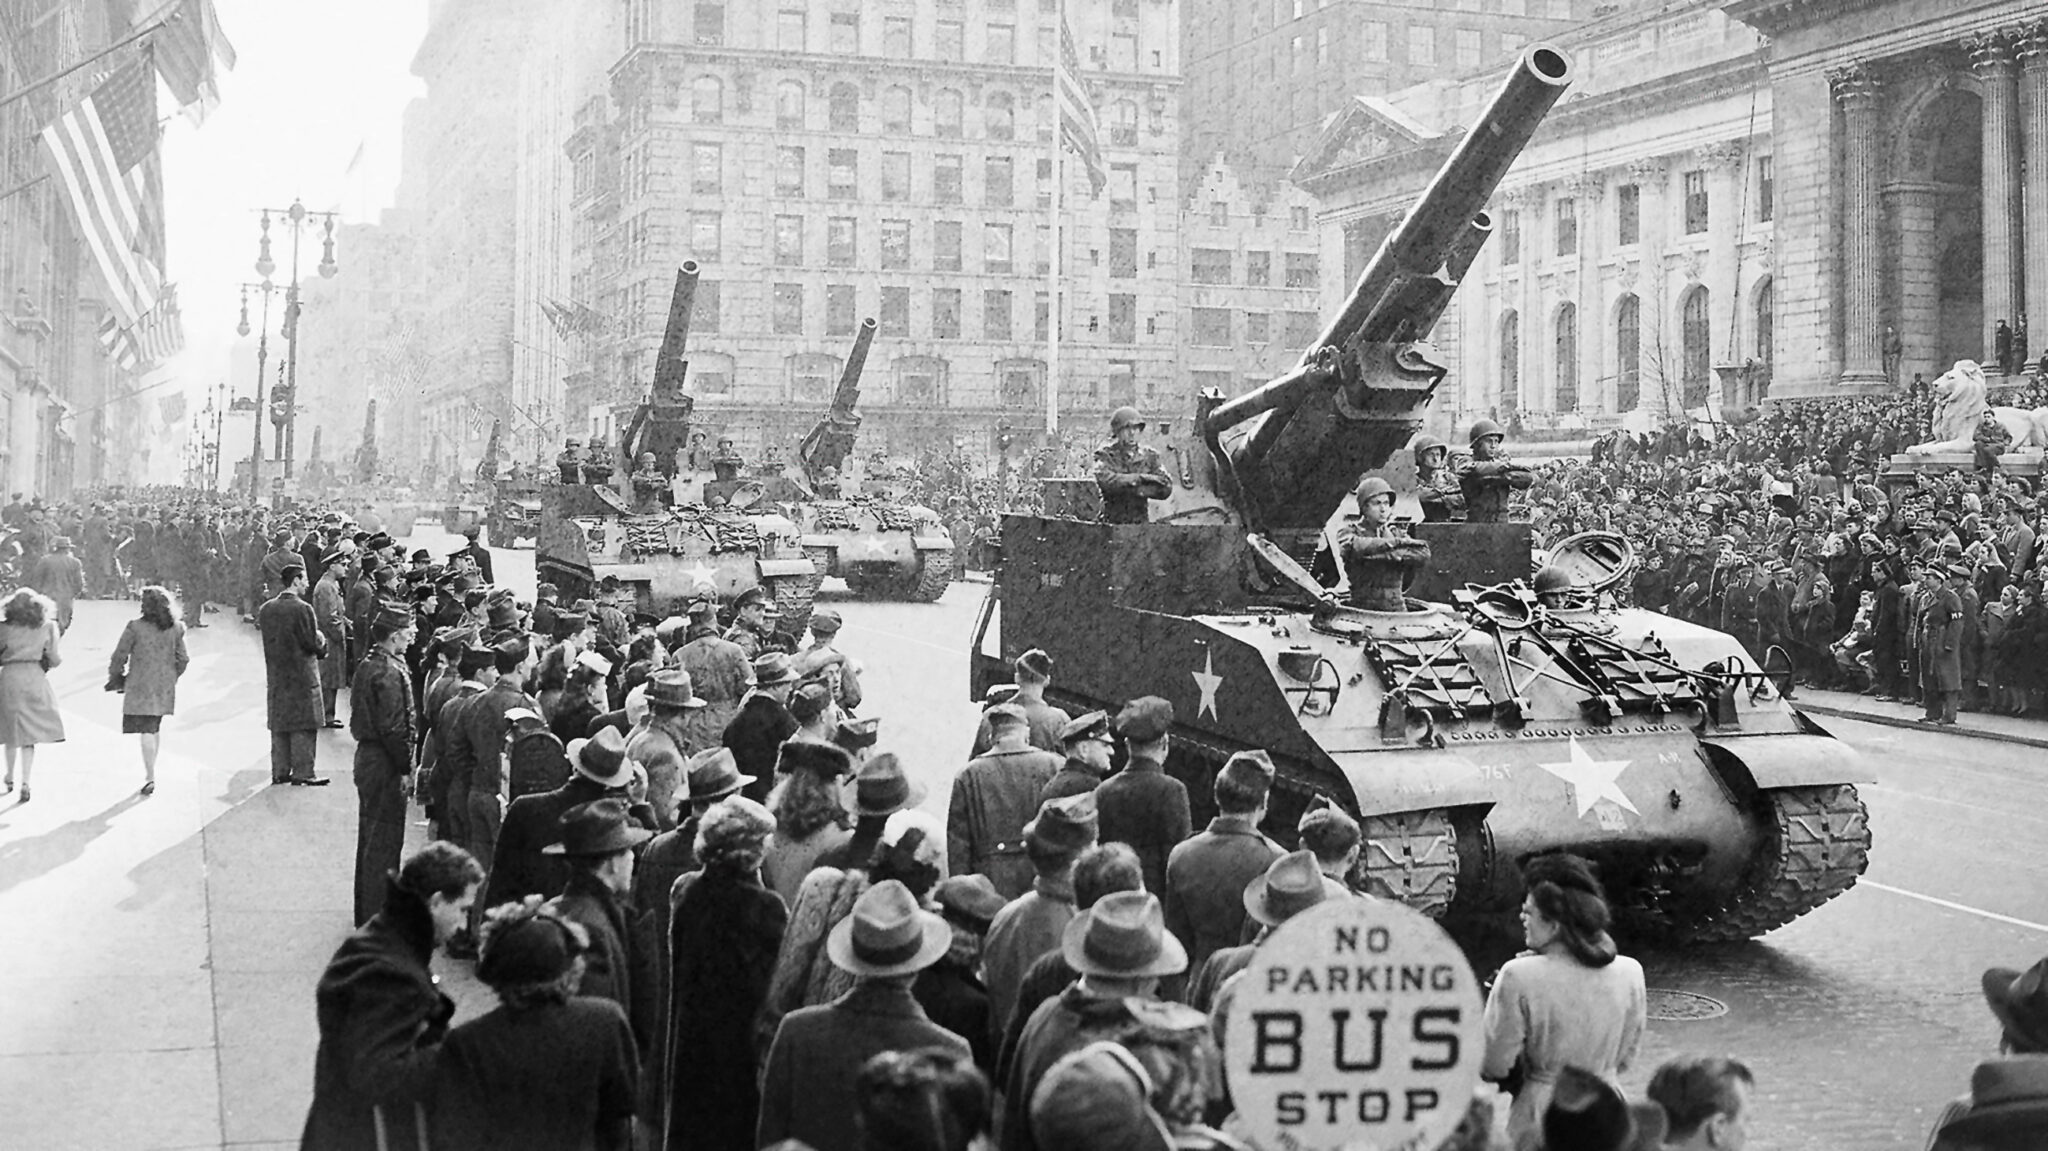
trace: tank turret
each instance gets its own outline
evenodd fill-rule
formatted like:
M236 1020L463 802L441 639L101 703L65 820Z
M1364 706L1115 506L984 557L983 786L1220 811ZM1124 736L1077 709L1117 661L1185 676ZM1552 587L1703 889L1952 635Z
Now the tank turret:
M868 353L878 327L876 319L869 317L862 320L828 411L800 442L797 451L797 467L801 472L805 486L815 494L827 468L836 476L844 474L846 461L852 454L861 420L857 407L860 394L859 385Z
M675 477L688 441L694 401L684 390L687 374L685 353L700 266L694 261L686 261L678 271L666 326L656 360L654 380L648 396L636 408L621 439L620 455L616 463L617 474L629 475L642 452L653 452L657 468L666 477Z

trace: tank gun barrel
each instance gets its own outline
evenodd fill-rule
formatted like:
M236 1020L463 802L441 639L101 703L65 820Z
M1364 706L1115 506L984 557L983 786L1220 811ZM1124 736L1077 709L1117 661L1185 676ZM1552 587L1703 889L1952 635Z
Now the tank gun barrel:
M659 398L682 394L687 368L685 345L689 332L700 268L696 261L687 261L678 269L668 319L656 360L653 390L659 402L675 402Z
M860 396L859 384L870 348L878 328L877 320L871 316L862 320L836 390L831 409L835 416L847 416L854 412Z
M877 319L867 316L860 323L830 408L803 438L797 449L797 463L809 484L815 487L824 469L844 470L846 458L853 452L860 421L856 407L860 394L859 383L871 345L878 329Z

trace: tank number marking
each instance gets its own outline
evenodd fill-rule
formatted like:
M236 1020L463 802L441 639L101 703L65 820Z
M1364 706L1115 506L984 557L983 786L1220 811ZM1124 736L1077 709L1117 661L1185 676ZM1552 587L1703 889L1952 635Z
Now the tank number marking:
M1511 766L1506 764L1482 764L1477 766L1478 777L1482 780L1507 782L1513 780L1513 772Z
M1041 572L1039 576L1039 581L1042 588L1060 588L1064 586L1065 580L1065 573Z

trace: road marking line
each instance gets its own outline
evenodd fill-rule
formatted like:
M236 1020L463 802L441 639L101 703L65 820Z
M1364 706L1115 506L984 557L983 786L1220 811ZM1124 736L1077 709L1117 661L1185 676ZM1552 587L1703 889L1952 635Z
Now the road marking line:
M1957 807L2009 819L2048 824L2048 820L2041 817L2025 815L2002 809L1996 809L1976 804L1920 793L1876 783L1861 785L1863 789L1892 794L1915 800Z
M1858 885L1870 887L1893 894L1998 922L2043 933L2048 933L2048 925L2016 918L1936 897L1910 891L1867 879L1860 879Z
M965 649L956 649L916 639L894 632L876 628L870 628L850 623L843 624L843 630L888 636L894 639L944 652L950 655L963 656L967 654Z

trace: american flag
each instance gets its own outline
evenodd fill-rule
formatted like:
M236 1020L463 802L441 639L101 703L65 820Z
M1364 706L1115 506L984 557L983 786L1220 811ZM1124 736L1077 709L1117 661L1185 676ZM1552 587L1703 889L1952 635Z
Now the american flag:
M1078 51L1062 10L1060 17L1060 58L1054 68L1054 86L1062 141L1075 149L1086 167L1093 192L1099 195L1108 182L1101 151L1099 123L1092 102L1078 79L1080 67Z
M174 284L166 284L152 308L134 326L122 327L110 312L99 325L99 339L111 358L124 369L147 371L178 353L184 346L181 314Z
M212 0L177 0L178 6L151 44L156 66L180 109L186 110L197 123L219 103L215 69L231 71L237 61L234 49L222 32Z
M83 101L43 129L40 136L77 219L79 231L102 276L122 326L133 327L155 303L161 280L160 268L149 254L151 234L161 226L152 178L157 135L154 73L144 60L117 71Z

